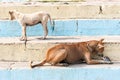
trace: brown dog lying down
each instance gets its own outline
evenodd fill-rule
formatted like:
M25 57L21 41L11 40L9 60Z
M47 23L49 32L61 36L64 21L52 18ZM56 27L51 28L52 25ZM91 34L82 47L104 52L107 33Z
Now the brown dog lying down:
M46 57L42 62L38 64L32 65L32 64L31 62L31 67L33 68L35 67L44 65L46 63L50 63L52 65L58 65L58 63L65 62L63 63L72 64L77 63L83 61L84 61L88 64L108 64L106 63L110 64L110 63L106 61L94 60L90 57L95 54L101 55L102 58L103 54L104 48L103 40L105 39L102 39L98 41L97 40L93 40L85 42L74 43L70 44L60 44L53 47L48 50ZM63 64L64 66L67 64Z
M51 23L52 24L50 15L48 13L42 12L38 12L30 14L24 14L19 12L15 10L13 10L9 11L9 12L11 19L12 20L17 19L15 20L19 20L18 21L22 27L22 38L21 36L20 40L25 40L26 41L27 40L26 33L26 28L27 26L31 26L36 24L41 23L43 27L44 31L44 35L43 39L45 39L48 34L47 23L49 18Z

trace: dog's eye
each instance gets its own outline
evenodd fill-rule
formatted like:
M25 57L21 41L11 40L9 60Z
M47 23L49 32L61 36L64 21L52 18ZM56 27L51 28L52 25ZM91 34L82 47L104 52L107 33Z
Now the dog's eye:
M98 44L98 48L104 48L104 45L100 44Z

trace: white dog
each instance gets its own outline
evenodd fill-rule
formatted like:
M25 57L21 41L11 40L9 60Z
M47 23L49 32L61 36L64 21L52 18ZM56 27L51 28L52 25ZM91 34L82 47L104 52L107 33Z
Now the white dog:
M24 14L19 12L15 10L10 10L9 13L12 21L13 20L15 19L18 20L19 24L20 23L22 27L22 35L20 39L22 41L26 41L27 40L26 33L26 28L27 26L31 26L36 24L41 23L43 27L44 31L44 35L43 39L45 39L48 34L47 23L49 18L50 20L50 22L52 26L51 18L49 14L44 12L38 12L30 14Z

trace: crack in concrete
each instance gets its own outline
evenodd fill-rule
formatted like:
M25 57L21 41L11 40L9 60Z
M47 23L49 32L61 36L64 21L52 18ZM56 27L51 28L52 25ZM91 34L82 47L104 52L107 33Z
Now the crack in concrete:
M55 21L53 19L52 24L52 33L54 31L55 25Z
M13 62L11 64L10 62L9 69L10 70L12 70L12 65L16 64Z
M99 6L99 14L103 14L103 7L101 6Z
M76 31L77 33L78 31L78 20L76 20L76 28L77 26Z
M27 45L27 40L24 41L24 47L25 45L24 50L25 51L26 51Z

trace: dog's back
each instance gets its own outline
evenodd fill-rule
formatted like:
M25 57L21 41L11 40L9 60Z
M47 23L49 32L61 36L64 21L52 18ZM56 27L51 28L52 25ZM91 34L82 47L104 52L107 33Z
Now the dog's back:
M66 44L60 44L53 47L48 50L47 55L48 56L46 56L48 63L50 59L53 58L54 58L54 56L59 55L57 54L61 52L62 54L64 52L63 56L64 55L66 55L65 59L64 57L65 62L70 63L75 63L79 61L84 59L84 53L87 49L86 46L86 42L80 42L80 43Z

